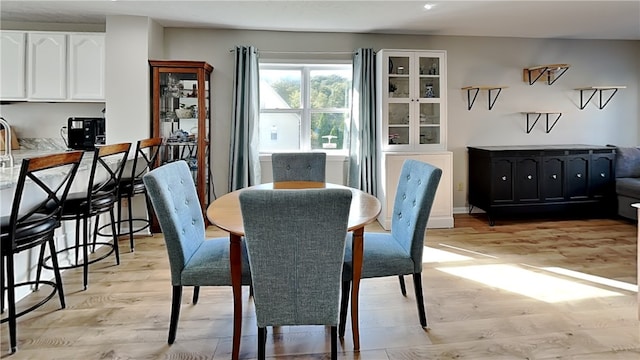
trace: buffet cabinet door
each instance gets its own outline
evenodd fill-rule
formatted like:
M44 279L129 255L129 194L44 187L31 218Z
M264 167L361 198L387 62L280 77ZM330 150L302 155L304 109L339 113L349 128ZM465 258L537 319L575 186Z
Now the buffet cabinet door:
M542 186L543 198L547 201L560 201L564 199L565 195L565 160L563 156L545 156L543 158L542 169L543 167Z
M495 158L492 162L492 186L491 193L492 195L491 202L495 204L507 203L511 203L515 201L514 192L514 180L513 176L514 172L514 162L512 158Z
M591 155L591 170L589 178L590 184L590 196L597 198L612 196L615 191L614 183L615 184L615 152L610 152L608 153L595 153Z
M589 159L589 153L574 155L567 155L567 187L568 191L567 198L572 200L579 199L584 199L588 198L588 189Z
M538 179L539 179L539 158L535 157L525 157L521 158L518 158L516 164L516 191L515 189L516 200L520 202L532 202L540 200L540 195Z

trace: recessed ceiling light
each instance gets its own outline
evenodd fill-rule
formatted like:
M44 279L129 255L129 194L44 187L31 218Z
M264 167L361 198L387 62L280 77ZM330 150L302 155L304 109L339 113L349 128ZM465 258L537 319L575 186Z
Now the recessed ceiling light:
M432 4L425 4L424 7L425 10L430 10L435 6Z

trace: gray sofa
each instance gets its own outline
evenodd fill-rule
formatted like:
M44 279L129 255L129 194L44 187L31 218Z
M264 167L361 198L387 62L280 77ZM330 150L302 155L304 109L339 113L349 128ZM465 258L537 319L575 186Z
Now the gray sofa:
M637 209L630 206L635 203L640 203L640 147L617 147L616 152L616 177L615 184L618 207L618 215L633 220L637 220Z

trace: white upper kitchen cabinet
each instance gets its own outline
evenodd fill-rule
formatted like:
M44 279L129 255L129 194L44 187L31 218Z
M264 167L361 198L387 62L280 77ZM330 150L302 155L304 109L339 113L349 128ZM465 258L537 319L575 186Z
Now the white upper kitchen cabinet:
M26 32L22 31L2 31L0 34L0 49L1 53L0 62L0 100L24 100L26 97L26 84L25 80L26 72Z
M67 36L65 33L53 32L29 32L27 40L28 45L27 54L28 61L27 80L28 98L31 100L45 100L54 101L67 99L67 45L66 47Z
M105 87L105 35L101 33L89 34L74 33L69 35L69 55L68 59L69 69L69 96L70 100L99 100L104 101L105 97L104 91Z

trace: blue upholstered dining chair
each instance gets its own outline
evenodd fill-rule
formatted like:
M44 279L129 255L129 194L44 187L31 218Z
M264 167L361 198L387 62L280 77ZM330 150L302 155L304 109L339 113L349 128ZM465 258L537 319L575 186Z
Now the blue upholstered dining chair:
M337 359L337 325L339 316L340 290L348 220L352 194L349 189L310 189L306 190L246 190L239 194L252 279L258 331L258 359L265 359L266 326L309 325L320 325L331 326L331 359Z
M420 324L424 327L428 326L424 304L421 279L424 238L426 228L436 191L442 174L442 170L426 163L411 159L404 162L397 187L392 218L391 231L382 233L368 232L364 233L364 250L363 255L362 278L371 278L393 276L399 276L402 293L406 296L403 275L412 274ZM341 307L340 336L344 336L347 308L351 281L352 267L351 241L348 241L346 246Z
M173 292L168 343L172 344L175 340L181 304L182 286L195 286L193 303L197 303L197 293L200 286L231 286L230 263L229 255L230 243L227 237L205 239L205 224L192 175L186 162L176 161L156 168L143 176L143 180L160 225L165 241L169 259ZM250 285L250 272L246 254L246 249L243 244L242 284Z
M296 152L294 153L276 153L272 154L272 169L274 182L285 181L308 181L325 182L326 174L326 153L322 152Z

